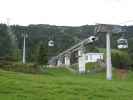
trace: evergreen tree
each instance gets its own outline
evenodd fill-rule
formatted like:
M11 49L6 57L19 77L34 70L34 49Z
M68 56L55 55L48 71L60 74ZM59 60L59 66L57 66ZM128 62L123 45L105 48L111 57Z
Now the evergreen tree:
M7 26L4 24L0 24L0 49L1 47L0 52L0 57L9 56L13 55L12 54L13 49L12 46L10 36L8 34L7 30Z
M48 58L47 54L48 50L47 52L47 46L44 47L44 45L42 41L39 45L38 53L37 58L37 63L40 65L47 65L48 63Z

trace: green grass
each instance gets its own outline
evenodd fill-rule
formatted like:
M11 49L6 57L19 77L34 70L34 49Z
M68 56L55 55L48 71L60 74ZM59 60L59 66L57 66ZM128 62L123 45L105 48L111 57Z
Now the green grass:
M40 75L34 74L36 75L31 74L27 74L12 72L0 70L0 100L133 100L133 74L131 71L129 74L128 78L125 80L118 80L114 77L113 81L109 81L105 80L105 73L103 73L83 75L74 74L66 70L66 69L61 68L59 69L47 69L45 73Z

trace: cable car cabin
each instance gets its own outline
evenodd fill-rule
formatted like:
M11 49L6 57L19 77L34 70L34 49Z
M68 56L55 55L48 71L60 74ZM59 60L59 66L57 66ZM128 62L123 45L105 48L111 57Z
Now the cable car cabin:
M48 42L48 46L53 47L54 46L54 42L55 41L51 40Z
M121 38L117 40L117 47L120 49L124 49L128 48L128 43L127 39Z

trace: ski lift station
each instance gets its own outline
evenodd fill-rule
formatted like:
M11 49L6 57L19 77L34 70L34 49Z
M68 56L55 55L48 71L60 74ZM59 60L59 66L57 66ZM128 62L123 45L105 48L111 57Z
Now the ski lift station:
M89 62L97 62L99 60L103 60L103 55L105 54L101 53L86 53L85 50L85 45L90 44L91 44L99 39L98 38L96 35L100 33L101 34L105 34L106 38L106 79L108 80L112 80L112 71L111 54L111 48L110 44L111 46L110 35L113 33L118 33L123 32L122 27L119 25L103 24L97 24L94 30L95 35L93 36L91 36L85 39L77 44L66 50L62 52L56 56L51 58L49 62L50 65L54 65L61 66L62 64L66 66L68 66L72 64L77 62L78 64L78 70L80 73L84 73L85 71L85 64ZM118 48L122 49L123 48L128 48L128 43L127 39L123 38L119 38L121 39L118 39L117 44L118 44ZM71 59L75 59L74 61L76 62L72 62ZM76 56L73 56L74 55Z

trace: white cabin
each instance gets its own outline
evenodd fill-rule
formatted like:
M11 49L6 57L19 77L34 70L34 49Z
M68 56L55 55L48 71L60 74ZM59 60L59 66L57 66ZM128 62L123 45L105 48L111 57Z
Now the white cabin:
M128 48L128 40L123 38L121 38L117 40L118 47L117 45L118 49L124 49Z

